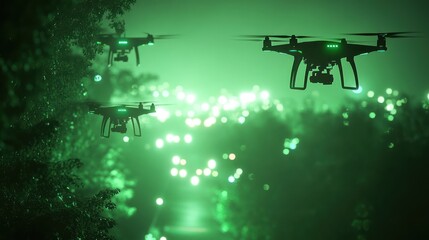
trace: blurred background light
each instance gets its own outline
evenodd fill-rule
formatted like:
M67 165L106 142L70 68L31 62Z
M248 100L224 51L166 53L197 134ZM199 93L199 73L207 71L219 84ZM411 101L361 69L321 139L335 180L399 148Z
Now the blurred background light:
M160 206L164 204L164 200L161 198L159 196L156 200L156 204Z

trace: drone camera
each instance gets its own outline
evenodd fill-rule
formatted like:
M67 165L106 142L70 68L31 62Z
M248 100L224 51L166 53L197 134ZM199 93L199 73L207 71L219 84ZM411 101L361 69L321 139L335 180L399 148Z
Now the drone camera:
M128 62L128 56L124 55L122 56L118 56L113 59L116 61Z
M112 127L111 130L113 132L126 133L127 129L125 125L120 125L118 126Z
M331 85L333 81L333 75L332 75L328 73L321 73L317 72L311 76L310 77L310 82L315 83L322 83L324 85Z

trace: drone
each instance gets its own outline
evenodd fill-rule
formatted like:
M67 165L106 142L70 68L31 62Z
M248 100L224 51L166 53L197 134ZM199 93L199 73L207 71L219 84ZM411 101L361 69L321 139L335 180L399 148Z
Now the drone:
M120 23L115 26L115 33L109 34L99 34L97 37L97 44L109 45L108 64L109 67L113 65L113 61L122 62L128 62L128 55L134 48L136 59L136 63L138 67L140 64L140 58L139 54L138 47L142 45L154 45L154 39L166 39L176 36L174 35L154 35L147 33L147 37L126 37L125 32L124 23Z
M139 116L156 112L154 103L150 104L149 108L145 108L143 105L149 102L139 102L138 105L128 105L124 104L109 106L101 106L101 104L95 103L88 104L90 108L89 113L95 114L103 116L101 127L100 136L107 138L109 138L111 132L123 133L123 134L127 132L127 124L130 119L132 123L134 136L141 137L141 128L139 120Z
M305 90L307 86L309 72L312 72L309 80L313 83L320 83L324 85L332 85L334 78L330 72L336 64L338 66L342 88L345 89L355 90L359 89L359 83L356 65L353 57L363 55L373 52L385 52L387 49L386 42L386 38L411 38L416 36L404 35L415 32L388 32L386 33L349 33L345 35L366 36L377 36L377 40L376 45L370 45L354 44L350 43L344 38L333 41L316 41L298 42L298 39L305 38L315 38L311 36L281 35L244 35L244 40L255 41L261 41L257 38L264 38L262 51L271 51L291 55L294 57L290 80L290 89ZM341 59L345 58L352 68L354 76L354 86L347 86L344 79L343 69ZM306 65L304 83L299 86L296 83L296 78L299 65L303 60ZM284 42L283 38L289 38L289 44L272 45L272 42ZM272 40L271 38L281 38Z

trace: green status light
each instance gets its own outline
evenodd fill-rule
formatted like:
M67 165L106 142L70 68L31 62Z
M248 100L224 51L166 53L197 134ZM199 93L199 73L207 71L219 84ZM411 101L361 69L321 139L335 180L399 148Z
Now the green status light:
M128 41L126 40L122 40L118 41L118 44L123 45L127 45L128 43Z
M328 43L327 48L338 48L339 45L337 44L329 44Z
M127 109L123 108L120 108L116 111L121 112L127 112Z

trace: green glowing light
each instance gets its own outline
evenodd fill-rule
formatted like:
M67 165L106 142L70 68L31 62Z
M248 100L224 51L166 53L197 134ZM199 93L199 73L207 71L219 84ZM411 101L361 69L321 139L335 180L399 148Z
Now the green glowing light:
M190 182L191 180L191 184L194 186L197 186L199 184L200 180L198 176L192 176Z
M236 155L234 153L230 153L228 156L229 159L231 160L235 160L236 159Z
M187 133L184 137L185 144L186 143L191 143L193 138L192 139L192 135L188 134Z
M234 183L236 179L235 180L234 176L229 176L228 178L228 182L233 183Z
M164 200L163 199L159 197L159 198L156 199L156 204L160 206L164 204Z
M170 170L170 174L173 176L177 176L179 172L177 168L173 168Z
M176 155L172 157L172 163L175 165L179 165L180 163L181 158L178 156Z
M367 96L370 98L374 97L375 93L372 91L368 91Z
M123 139L124 142L128 143L130 139L129 138L128 136L124 136Z
M268 184L264 184L263 186L263 190L268 191L270 189L270 185Z
M196 172L197 175L199 176L203 174L203 170L201 169L197 169Z
M385 99L383 96L379 96L377 99L378 102L380 103L384 103Z
M283 152L284 155L288 155L290 152L290 150L288 149L284 149Z
M223 199L227 199L228 195L228 192L224 190L224 191L221 192L221 196Z
M429 92L427 95L427 99L429 100Z
M237 168L236 171L237 174L241 175L243 172L244 171L240 168Z
M342 112L342 116L344 119L348 119L349 116L348 113L344 112L343 114Z
M369 115L370 118L373 119L377 116L376 115L374 112L371 112Z
M389 143L388 148L391 149L394 147L394 143L390 142L392 143Z
M209 168L205 168L203 171L203 172L205 176L209 176L211 174L212 170Z
M185 169L181 169L179 172L179 176L183 178L185 178L187 175L187 170Z
M180 161L180 165L185 166L187 163L186 159L181 159Z
M387 117L388 121L393 121L394 120L394 116L392 115L390 115Z
M210 169L214 169L216 166L216 161L214 159L210 159L208 162L208 166Z
M96 82L100 82L102 80L102 76L98 74L94 76L94 81Z
M214 170L213 172L212 170L212 175L213 177L217 177L219 175L218 171Z
M387 94L389 95L393 93L393 90L391 88L387 88L386 91Z
M329 44L328 43L327 48L338 48L339 45L337 44Z
M238 118L238 122L241 124L244 124L245 120L245 117L241 116Z
M128 41L126 40L119 40L118 43L120 45L127 45L128 43Z
M97 41L96 44L100 45L102 43L99 41Z
M162 236L162 238L161 236L159 240L166 240L168 239L164 236Z
M227 160L229 155L226 153L225 152L222 156L222 158L226 160L226 158Z
M127 112L127 109L125 108L120 108L116 110L119 112Z
M388 111L392 111L394 108L394 104L390 103L386 105L385 109Z
M159 148L159 149L164 147L164 140L162 139L157 139L155 143L156 147Z
M269 92L265 90L260 93L260 98L263 100L268 100L270 96Z

